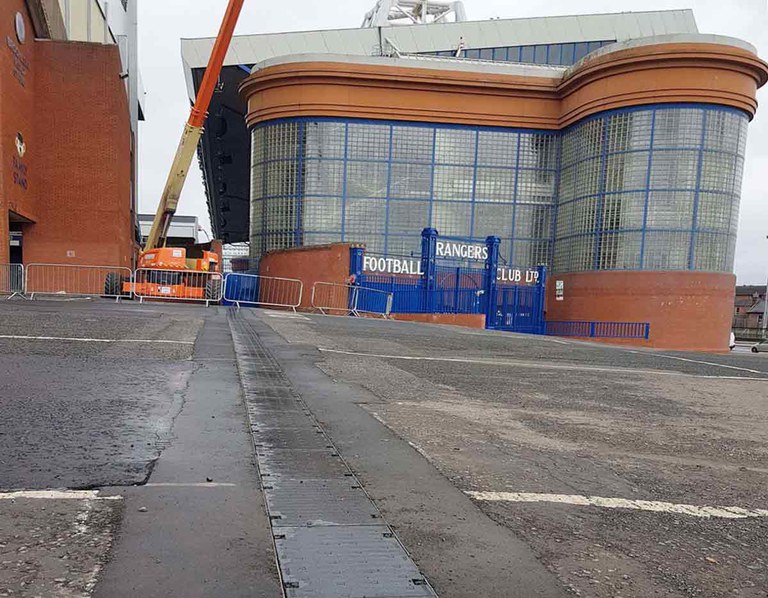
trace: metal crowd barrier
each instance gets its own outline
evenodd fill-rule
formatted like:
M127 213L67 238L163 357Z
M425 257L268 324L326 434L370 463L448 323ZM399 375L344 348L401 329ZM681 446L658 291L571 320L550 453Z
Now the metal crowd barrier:
M22 264L0 264L0 296L6 296L7 301L18 296L23 297L25 292L24 267Z
M129 268L105 266L90 266L62 264L30 264L25 268L24 289L26 294L32 299L37 295L44 295L66 297L91 297L96 296L117 299L130 298L131 294L130 283L133 275Z
M389 292L361 286L354 286L352 293L352 311L355 316L362 314L380 315L386 319L391 315L394 295Z
M546 334L552 336L594 338L639 339L649 340L650 335L650 323L632 322L600 322L578 321L546 321Z
M223 278L221 273L215 272L180 270L137 269L134 274L133 293L142 303L147 299L157 299L194 302L204 302L207 306L211 303L219 303L223 295Z
M322 282L316 282L312 289L311 306L325 315L347 315L359 317L363 314L380 315L386 319L392 312L393 294L385 291L359 286L347 284Z
M296 279L263 276L250 274L231 273L226 276L224 284L224 293L223 297L226 302L231 302L239 307L243 305L292 309L294 313L301 304L303 293L303 282Z

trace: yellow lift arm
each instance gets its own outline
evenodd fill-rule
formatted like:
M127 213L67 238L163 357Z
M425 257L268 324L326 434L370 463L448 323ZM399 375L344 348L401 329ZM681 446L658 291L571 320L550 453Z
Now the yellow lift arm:
M230 0L226 13L212 51L196 100L184 129L153 223L151 230L144 248L146 252L165 245L172 218L176 211L186 178L203 132L203 128L212 97L220 76L224 61L228 50L245 0Z

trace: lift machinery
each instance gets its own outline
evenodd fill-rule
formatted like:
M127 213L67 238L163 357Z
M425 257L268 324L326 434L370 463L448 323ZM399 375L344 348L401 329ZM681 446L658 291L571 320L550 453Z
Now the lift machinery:
M142 275L132 282L121 280L117 275L110 275L105 282L105 290L107 295L118 295L132 293L147 297L167 297L191 299L211 299L217 297L221 280L200 273L221 272L220 256L211 250L211 243L184 247L167 247L169 228L177 207L194 156L203 133L208 110L245 0L230 0L193 107L185 127L160 200L150 233L138 258L137 269Z

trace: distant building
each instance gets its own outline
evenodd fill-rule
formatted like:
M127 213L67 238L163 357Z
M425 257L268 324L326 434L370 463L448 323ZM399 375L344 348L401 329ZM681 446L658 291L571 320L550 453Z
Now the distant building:
M171 222L167 236L167 244L170 246L185 246L199 243L199 233L201 229L198 218L195 216L174 215ZM154 218L154 214L139 214L139 223L142 241L142 246L145 244L150 232Z
M766 301L763 297L754 304L747 312L747 328L763 328L763 324L766 313Z
M136 206L136 166L138 121L143 118L141 83L137 67L136 0L1 0L0 13L0 157L0 263L47 263L131 266L137 243Z
M765 313L766 285L746 285L736 287L736 293L734 305L734 309L733 328L761 328L763 323L763 318Z
M233 262L242 262L245 260L246 265L249 261L249 257L250 249L248 243L237 243L235 244L228 244L223 246L223 270L225 273L229 273L233 271ZM246 270L241 267L240 271Z
M442 235L482 244L488 236L499 237L504 262L523 269L546 265L549 270L547 317L559 321L650 322L653 346L727 350L732 314L734 256L748 125L757 110L756 90L768 81L768 66L747 41L699 33L691 10L466 21L460 3L379 0L360 29L252 35L235 37L208 120L200 154L214 235L229 243L249 240L252 259L272 250L339 242L364 243L368 251L381 255L419 255L423 228L434 228ZM213 44L211 39L183 40L182 51L190 97L194 97Z

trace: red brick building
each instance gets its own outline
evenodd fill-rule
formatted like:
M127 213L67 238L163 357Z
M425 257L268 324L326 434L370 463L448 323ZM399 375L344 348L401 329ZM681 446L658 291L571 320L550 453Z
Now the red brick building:
M0 14L0 263L46 263L92 265L131 266L136 244L134 204L133 135L124 61L98 2L88 5L88 27L102 18L101 28L94 41L70 41L76 37L91 39L91 30L78 36L68 34L74 24L65 22L58 2L47 0L2 0Z

